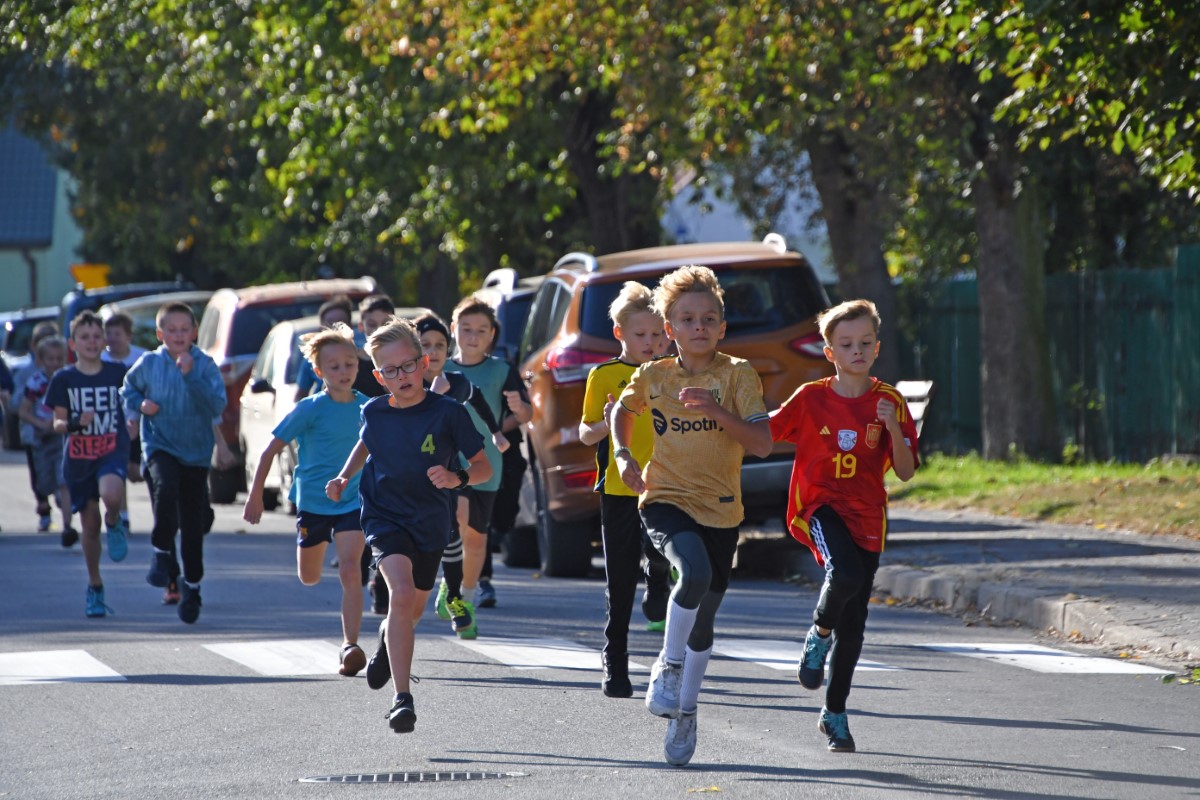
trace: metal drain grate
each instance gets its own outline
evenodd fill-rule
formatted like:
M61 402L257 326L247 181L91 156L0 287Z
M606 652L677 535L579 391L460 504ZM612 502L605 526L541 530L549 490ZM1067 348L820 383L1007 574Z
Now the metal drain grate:
M473 781L527 777L525 772L506 772L464 771L462 772L391 772L316 776L300 778L299 783L351 783L355 784L378 783L420 783Z

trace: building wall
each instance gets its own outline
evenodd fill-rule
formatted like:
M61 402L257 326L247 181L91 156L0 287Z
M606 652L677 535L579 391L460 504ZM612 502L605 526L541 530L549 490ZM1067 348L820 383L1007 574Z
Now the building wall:
M31 295L30 268L20 251L0 249L0 312L27 307L58 305L65 293L74 288L75 282L69 266L82 260L79 253L83 235L70 212L69 192L71 179L65 172L58 171L52 244L49 248L35 248L30 250L37 272L37 297Z

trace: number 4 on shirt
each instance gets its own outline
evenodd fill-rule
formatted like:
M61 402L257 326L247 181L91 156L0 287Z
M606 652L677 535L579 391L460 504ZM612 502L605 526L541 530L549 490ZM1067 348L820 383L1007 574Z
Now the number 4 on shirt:
M432 433L427 434L421 446L421 452L427 453L433 455L436 451Z

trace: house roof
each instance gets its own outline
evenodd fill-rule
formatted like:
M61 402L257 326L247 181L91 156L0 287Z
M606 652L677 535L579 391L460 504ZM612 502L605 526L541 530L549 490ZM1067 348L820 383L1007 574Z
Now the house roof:
M57 182L57 175L40 144L11 128L0 129L0 248L49 247L52 241Z

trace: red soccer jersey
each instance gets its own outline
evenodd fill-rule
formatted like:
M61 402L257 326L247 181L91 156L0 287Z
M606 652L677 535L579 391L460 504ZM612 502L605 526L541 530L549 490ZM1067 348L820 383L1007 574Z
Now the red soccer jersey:
M809 535L809 519L818 506L829 505L845 521L857 545L875 553L883 550L887 523L887 496L882 479L892 464L891 437L875 412L880 398L892 400L906 442L917 459L917 430L903 396L892 386L875 379L870 391L853 399L838 395L832 387L832 377L802 385L779 409L771 414L770 424L773 440L793 442L796 446L787 513L790 534L811 549L820 564L824 559Z

